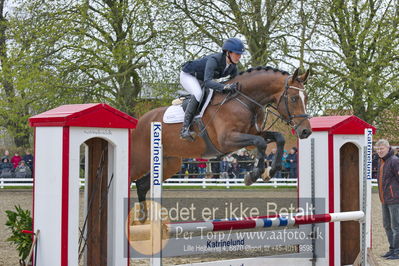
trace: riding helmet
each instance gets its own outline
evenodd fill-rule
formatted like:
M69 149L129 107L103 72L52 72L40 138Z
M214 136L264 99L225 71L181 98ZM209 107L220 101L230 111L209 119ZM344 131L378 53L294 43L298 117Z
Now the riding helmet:
M243 54L245 50L244 44L243 43L240 39L236 38L228 38L224 43L222 47L222 50L233 52L239 54Z

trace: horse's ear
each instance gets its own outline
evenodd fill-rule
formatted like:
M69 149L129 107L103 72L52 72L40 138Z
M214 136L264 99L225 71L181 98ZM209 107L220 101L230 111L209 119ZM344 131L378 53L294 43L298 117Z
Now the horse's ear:
M299 71L299 68L297 68L294 73L292 77L292 81L295 81L297 79Z
M299 78L302 82L304 84L307 82L310 71L310 67L303 75L299 76Z

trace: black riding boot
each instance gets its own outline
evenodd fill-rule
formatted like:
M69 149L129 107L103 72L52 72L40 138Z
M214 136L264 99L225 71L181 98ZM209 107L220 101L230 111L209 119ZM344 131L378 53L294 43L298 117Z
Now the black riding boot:
M182 129L180 134L181 138L192 141L194 140L190 132L190 127L192 120L195 115L198 106L198 102L193 95L192 95L189 103L185 111L185 115Z

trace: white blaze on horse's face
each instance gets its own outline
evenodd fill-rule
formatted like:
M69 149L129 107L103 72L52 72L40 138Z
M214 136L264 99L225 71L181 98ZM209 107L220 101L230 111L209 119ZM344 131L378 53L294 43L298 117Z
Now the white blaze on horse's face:
M305 97L305 95L303 91L301 89L299 92L299 95L302 101L304 113L306 113Z

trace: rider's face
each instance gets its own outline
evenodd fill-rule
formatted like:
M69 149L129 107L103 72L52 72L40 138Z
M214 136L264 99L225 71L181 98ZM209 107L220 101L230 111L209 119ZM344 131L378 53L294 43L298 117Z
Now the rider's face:
M240 60L241 56L241 54L238 54L233 52L229 52L230 57L232 62L229 63L237 64Z

